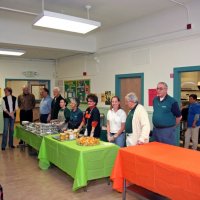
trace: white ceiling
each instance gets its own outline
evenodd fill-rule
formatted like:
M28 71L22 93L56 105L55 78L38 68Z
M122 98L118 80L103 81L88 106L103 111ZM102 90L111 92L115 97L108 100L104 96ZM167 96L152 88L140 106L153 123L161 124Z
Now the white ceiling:
M90 19L102 22L101 28L97 30L97 32L131 21L135 20L142 17L158 12L162 10L169 9L174 6L180 6L174 2L186 3L193 0L44 0L44 9L47 10L75 16L85 18L87 18L87 11L85 7L87 5L91 5L92 7L90 11ZM9 44L0 44L0 48L13 48L24 49L27 53L22 57L24 58L53 59L57 59L62 57L74 55L82 52L77 52L64 50L24 46ZM37 13L39 14L42 10L42 0L0 0L0 13L3 8L7 8L17 10L21 10L33 13ZM16 16L21 13L15 12Z

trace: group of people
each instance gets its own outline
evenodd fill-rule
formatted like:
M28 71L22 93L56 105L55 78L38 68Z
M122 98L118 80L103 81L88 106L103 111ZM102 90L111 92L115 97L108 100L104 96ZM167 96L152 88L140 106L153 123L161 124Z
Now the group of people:
M16 115L16 111L19 107L20 111L20 122L24 121L28 121L32 122L33 120L33 109L35 106L35 99L34 95L29 92L29 88L25 85L23 88L23 93L16 98L16 97L12 95L12 90L9 86L4 89L5 96L3 97L2 106L3 110L4 126L3 131L2 142L1 147L3 152L4 151L7 145L7 138L9 134L8 146L11 148L16 148L13 144L13 140L14 126ZM24 142L20 141L20 144Z
M67 107L68 102L61 96L59 87L55 87L53 90L53 98L50 97L48 88L42 88L41 94L43 98L40 103L40 122L45 123L54 122L58 122L58 126L61 132L67 129L79 129L80 132L85 127L84 135L99 138L101 130L100 123L100 113L97 107L98 101L98 97L94 94L89 94L86 99L88 104L88 107L84 113L79 109L80 101L78 98L71 98L70 103L71 111ZM125 96L125 103L130 110L127 115L120 105L120 100L118 96L113 96L111 99L111 105L107 115L107 140L120 146L120 147L138 145L144 144L149 142L150 128L150 124L148 114L144 107L139 103L138 98L135 93L131 92ZM153 101L153 115L152 119L153 125L153 132L152 136L153 140L167 144L176 145L177 141L176 132L176 127L180 122L182 116L179 106L176 100L167 94L168 87L165 82L159 82L157 85L157 95ZM16 98L16 97L12 95L12 89L8 87L4 88L5 96L3 99L3 104L4 128L1 149L5 150L7 143L7 136L9 132L9 147L14 149L13 140L14 124L16 115L16 111L19 106L20 112L20 122L25 121L33 122L33 109L36 103L34 95L30 93L29 88L25 85L23 88L23 93ZM200 110L200 106L196 103L196 96L190 94L190 100L191 104L189 112L188 123L188 128L186 132L186 138L185 147L187 147L190 140L190 137L195 138L194 145L194 150L198 144L195 143L200 124L200 120L199 116Z
M120 108L119 98L115 96L112 98L111 103L112 106L107 115L107 127L108 141L114 142L123 148L124 145L129 146L144 144L149 142L150 128L150 124L147 112L143 106L139 104L137 96L133 93L130 93L125 96L125 101L130 110L126 118L125 112ZM160 142L173 145L177 144L176 130L176 126L180 123L181 117L181 112L178 104L176 100L167 94L168 87L165 82L159 82L156 89L157 91L157 95L153 101L153 115L152 119L153 125L153 130L152 137L154 141Z

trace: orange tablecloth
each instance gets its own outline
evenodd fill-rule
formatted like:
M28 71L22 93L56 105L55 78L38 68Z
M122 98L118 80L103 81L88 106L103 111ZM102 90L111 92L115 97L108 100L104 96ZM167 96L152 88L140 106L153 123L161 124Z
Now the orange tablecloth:
M132 146L134 147L121 148L118 153L112 173L111 178L113 181L113 188L119 191L123 191L123 180L124 178L128 181L143 187L152 191L173 199L182 200L200 200L200 152L160 143L153 142L144 145Z

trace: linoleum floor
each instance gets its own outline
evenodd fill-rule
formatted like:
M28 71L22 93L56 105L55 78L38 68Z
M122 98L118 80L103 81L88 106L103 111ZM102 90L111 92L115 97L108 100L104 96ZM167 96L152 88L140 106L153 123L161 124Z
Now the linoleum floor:
M110 185L107 184L107 179L101 179L90 181L87 188L87 193L82 188L75 192L72 191L73 179L55 166L50 167L49 169L45 171L41 170L38 166L38 161L37 156L29 156L27 147L23 152L19 148L11 149L8 148L4 151L0 151L0 183L3 187L4 196L4 200L70 200L116 200L122 200L122 194L112 190L112 184ZM131 194L127 193L127 200L136 200L140 199ZM16 145L18 141L15 141L15 145ZM1 142L1 135L0 140Z

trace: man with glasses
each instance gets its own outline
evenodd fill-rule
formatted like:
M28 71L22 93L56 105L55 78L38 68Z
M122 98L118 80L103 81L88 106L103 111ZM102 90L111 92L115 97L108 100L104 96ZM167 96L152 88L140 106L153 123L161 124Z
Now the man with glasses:
M176 136L176 125L180 123L181 117L181 112L177 101L172 97L167 94L168 87L166 83L164 82L159 82L157 85L157 97L154 98L153 103L153 109L154 109L153 113L153 117L152 119L154 127L153 130L153 137L154 141L160 142L173 145L176 145L177 141Z

